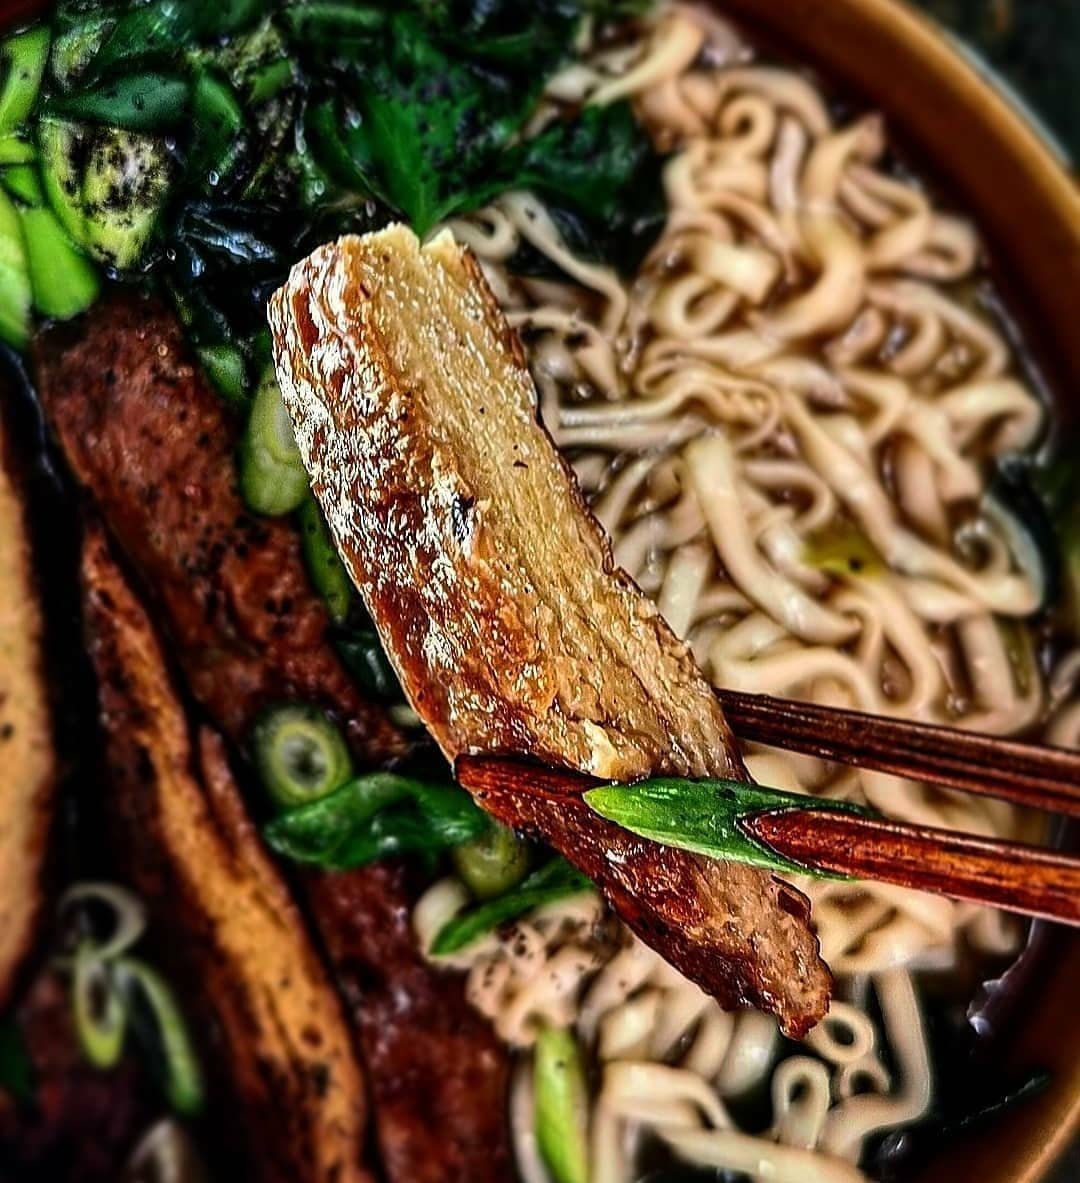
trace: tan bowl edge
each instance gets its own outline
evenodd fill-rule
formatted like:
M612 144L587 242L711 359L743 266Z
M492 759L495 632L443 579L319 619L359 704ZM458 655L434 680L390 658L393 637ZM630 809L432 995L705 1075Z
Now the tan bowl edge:
M892 132L961 205L973 210L988 243L992 263L1058 395L1064 417L1080 424L1080 350L1080 329L1074 299L1080 291L1080 189L1045 141L1008 99L924 16L897 0L725 0L714 7L761 31L794 59L816 64L860 99L885 112ZM1080 939L1073 931L1049 932L1039 973L1023 994L1001 1039L1003 1061L1019 1070L1044 1066L1053 1075L1046 1093L945 1146L918 1183L1038 1183L1080 1129Z

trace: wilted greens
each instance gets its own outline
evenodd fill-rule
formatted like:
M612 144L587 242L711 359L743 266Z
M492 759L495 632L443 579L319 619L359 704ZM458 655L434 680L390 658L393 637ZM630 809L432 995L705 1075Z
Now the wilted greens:
M658 157L625 103L568 112L530 139L523 136L547 79L570 57L581 22L620 19L649 6L630 0L541 0L527 6L505 0L412 0L404 4L286 3L281 0L70 2L58 7L51 24L9 39L2 47L9 67L0 94L0 174L6 197L0 208L0 266L6 279L0 331L20 349L27 339L32 307L45 316L71 316L96 297L96 270L147 274L166 283L212 377L232 401L253 389L264 358L256 341L266 299L293 261L318 242L347 230L362 232L399 217L423 235L448 216L474 210L505 190L527 187L544 196L569 237L589 239L589 254L630 267L658 230L662 203Z

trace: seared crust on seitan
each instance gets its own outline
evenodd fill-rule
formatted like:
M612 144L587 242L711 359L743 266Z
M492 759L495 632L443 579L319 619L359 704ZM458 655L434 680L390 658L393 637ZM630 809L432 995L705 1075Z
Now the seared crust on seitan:
M536 415L536 394L519 341L509 329L473 258L444 234L424 247L401 226L324 246L297 266L269 306L279 379L319 501L412 703L450 760L463 752L520 752L606 778L632 779L651 774L743 776L747 775L711 688L652 604L613 562L608 542ZM618 912L651 944L727 1005L753 1004L774 1012L787 1032L801 1034L826 1012L831 982L809 926L808 903L794 889L763 872L660 847L598 821L586 807L532 796L500 805L504 820L538 830L600 883Z
M45 895L43 881L56 779L56 766L43 649L43 629L22 492L17 483L13 450L0 414L0 771L0 1012L10 1000L16 979L33 942Z
M303 920L245 813L218 736L204 728L193 751L184 712L172 689L163 654L146 616L110 555L101 532L89 531L82 560L88 642L99 681L112 807L135 882L165 931L179 929L184 937L176 952L201 1012L200 1030L217 1032L221 1041L215 1083L228 1080L230 1124L239 1127L248 1150L250 1177L272 1183L371 1183L364 1161L368 1117L364 1080L338 998L307 935Z

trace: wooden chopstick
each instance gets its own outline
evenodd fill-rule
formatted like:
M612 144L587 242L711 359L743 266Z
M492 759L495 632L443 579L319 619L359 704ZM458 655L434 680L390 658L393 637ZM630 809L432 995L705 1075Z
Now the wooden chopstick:
M819 870L890 883L1023 914L1073 924L1080 924L1080 857L1029 845L887 820L809 808L759 813L744 821L744 829L787 857Z
M771 810L749 815L742 823L748 833L772 846L775 851L812 869L890 883L1069 924L1080 924L1080 858L1027 844L998 840L884 819L838 813L814 807L810 797L806 808ZM558 768L495 757L462 756L454 767L459 783L483 801L485 797L528 791L577 796L600 783L594 778Z
M996 797L1018 804L1071 816L1080 816L1080 752L941 726L762 695L718 689L717 696L733 729L740 738L860 767L899 775L957 790Z

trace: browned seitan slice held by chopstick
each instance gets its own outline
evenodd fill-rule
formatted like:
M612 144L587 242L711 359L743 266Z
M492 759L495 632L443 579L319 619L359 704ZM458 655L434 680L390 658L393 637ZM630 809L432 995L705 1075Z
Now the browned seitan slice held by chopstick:
M43 646L43 623L36 584L24 498L17 477L13 447L0 414L0 1012L10 1000L20 970L32 946L43 904L43 881L56 779L56 766Z
M278 375L319 500L410 700L450 759L464 752L523 753L605 778L632 779L651 774L746 776L745 770L711 688L649 600L613 563L609 544L536 415L536 395L519 340L509 329L472 256L445 234L423 247L405 227L326 245L298 265L270 303ZM650 944L726 1005L754 1004L776 1014L787 1033L803 1033L826 1012L832 979L819 954L804 896L764 872L658 847L599 820L583 804L529 794L483 803L508 821L535 830L597 881L622 917Z
M183 934L175 949L176 966L188 987L184 996L197 1007L200 1032L214 1034L218 1061L212 1085L228 1093L219 1099L229 1115L228 1128L246 1148L250 1178L265 1183L372 1183L364 1163L368 1133L368 1110L364 1078L338 998L306 932L302 918L244 810L219 736L204 728L193 741L150 622L109 553L102 533L91 529L84 545L82 572L88 643L98 679L111 807L133 879L162 932Z

